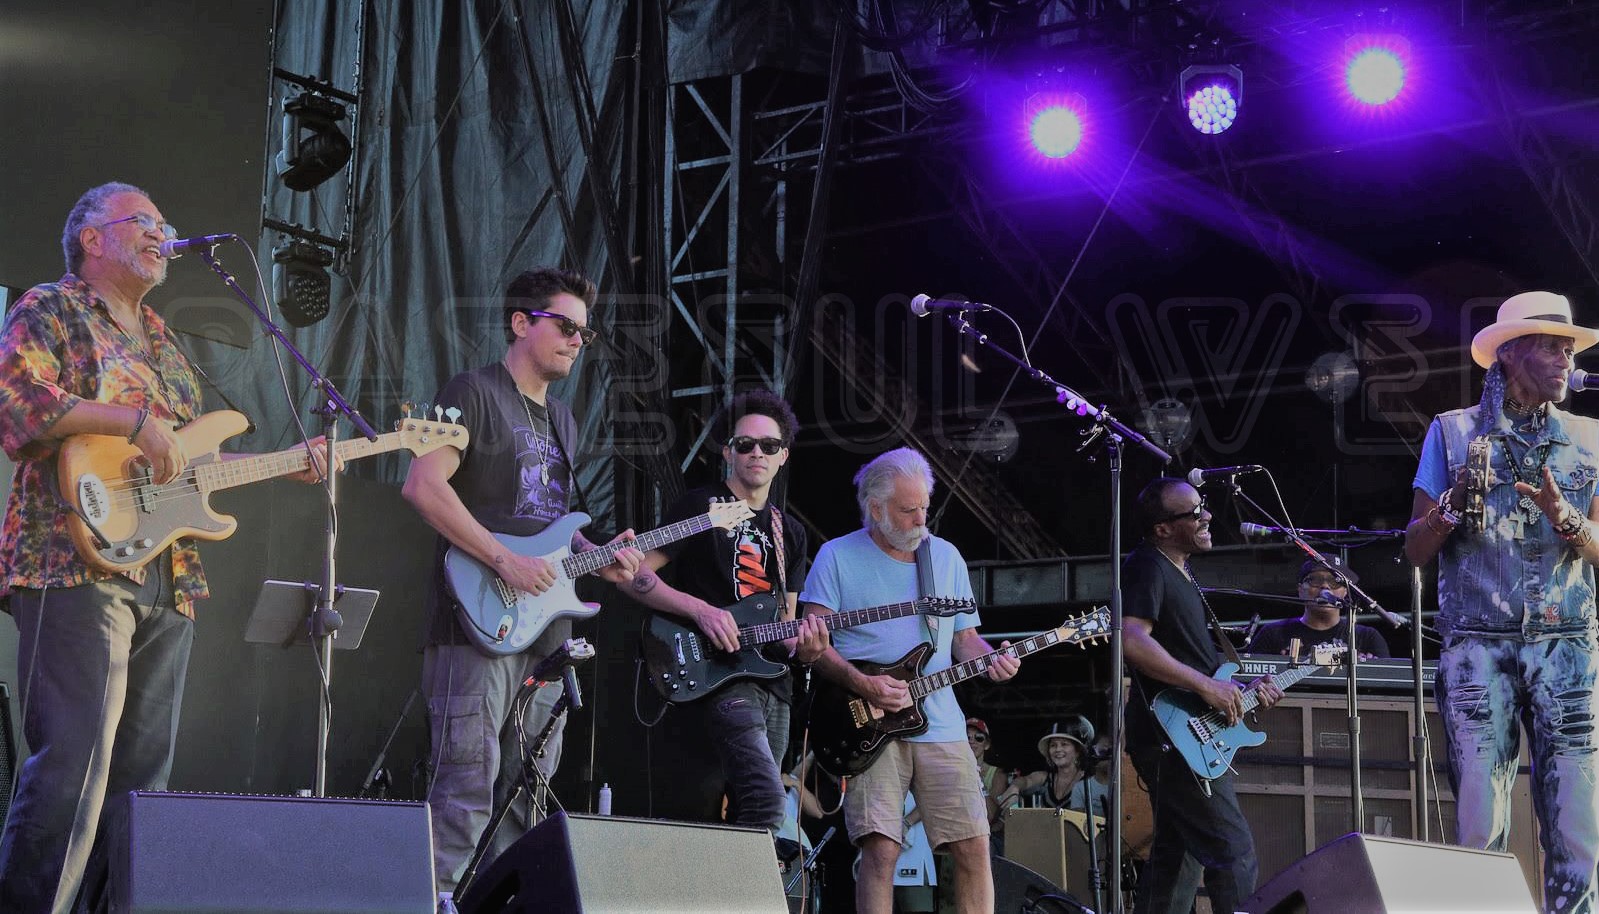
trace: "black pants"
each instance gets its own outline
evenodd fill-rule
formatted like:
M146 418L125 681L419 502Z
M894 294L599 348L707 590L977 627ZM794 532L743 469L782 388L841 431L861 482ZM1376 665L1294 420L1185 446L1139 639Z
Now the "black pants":
M1155 838L1141 877L1134 914L1188 914L1202 880L1214 911L1233 912L1254 891L1258 874L1258 863L1250 830L1238 802L1231 773L1210 782L1211 795L1207 797L1195 775L1177 752L1154 746L1129 746L1133 764L1149 790L1154 811Z

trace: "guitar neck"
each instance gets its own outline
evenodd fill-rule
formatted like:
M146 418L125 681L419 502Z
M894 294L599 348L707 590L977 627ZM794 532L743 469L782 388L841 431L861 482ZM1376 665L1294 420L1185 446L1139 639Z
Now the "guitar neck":
M200 465L195 468L196 481L204 491L222 490L304 471L311 466L310 453L301 447L287 450ZM335 443L335 453L341 459L346 461L396 450L404 446L400 431L380 435L375 442L362 437Z
M920 606L919 600L843 612L826 613L821 615L829 631L893 619L915 614ZM797 637L800 621L791 620L757 624L741 628L739 632L741 645L761 645Z
M1295 667L1273 675L1269 678L1281 689L1285 691L1307 677L1320 671L1323 667L1313 664ZM1248 713L1258 707L1259 702L1256 696L1256 689L1248 689L1243 697L1244 713Z
M1065 629L1052 629L995 651L954 665L942 671L917 678L908 683L910 695L914 700L919 700L932 692L955 684L986 672L989 668L993 659L1003 654L1019 658L1061 642L1064 635Z
M652 530L638 536L633 541L596 546L590 550L570 555L561 561L561 566L567 577L571 579L594 572L612 563L617 552L629 546L647 552L710 529L712 525L711 514L707 513Z

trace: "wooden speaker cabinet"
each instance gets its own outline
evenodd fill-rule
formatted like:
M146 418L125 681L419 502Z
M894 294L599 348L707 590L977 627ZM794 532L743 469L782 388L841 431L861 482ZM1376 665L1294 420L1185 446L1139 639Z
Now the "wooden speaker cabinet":
M1254 835L1263 881L1352 829L1349 784L1349 736L1345 698L1289 693L1276 708L1259 716L1267 743L1239 753L1235 761L1239 799ZM1414 707L1409 699L1366 697L1360 698L1364 831L1370 835L1416 840L1420 834L1411 738ZM1448 844L1456 839L1453 798L1448 779L1441 724L1429 696L1426 716L1434 782L1427 784L1429 828L1428 841ZM1513 790L1511 847L1535 896L1538 892L1540 860L1524 739L1520 771Z

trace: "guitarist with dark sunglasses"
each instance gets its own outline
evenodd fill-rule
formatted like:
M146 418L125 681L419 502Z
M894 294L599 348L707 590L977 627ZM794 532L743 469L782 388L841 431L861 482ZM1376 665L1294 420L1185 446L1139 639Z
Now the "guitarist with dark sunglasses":
M804 526L789 519L771 499L772 484L787 461L799 426L790 405L771 391L753 390L737 396L729 407L722 454L728 471L725 482L690 490L668 511L667 523L704 513L709 500L742 498L755 513L728 532L683 539L648 552L628 589L647 608L688 620L721 651L739 651L739 623L725 607L761 593L773 594L776 615L765 622L794 619L798 589L803 585L807 552ZM789 743L791 676L775 678L737 678L691 705L704 736L720 761L728 799L727 820L733 824L774 829L782 822L785 799L780 768ZM827 630L820 620L806 620L797 638L774 644L769 656L809 664L827 645ZM670 563L668 584L657 574Z
M493 535L534 536L572 512L577 473L570 456L578 447L576 422L570 407L550 393L552 384L569 376L592 334L585 325L597 291L592 281L572 271L544 268L522 272L508 287L503 308L508 349L502 361L454 376L438 394L438 407L459 411L460 423L470 431L470 443L462 453L445 447L413 460L403 490L404 497L439 534L423 661L423 687L430 727L432 775L429 788L435 876L441 893L455 889L496 804L519 784L523 769L517 727L511 724L513 701L527 678L571 635L570 619L557 619L521 653L489 654L466 636L444 574L444 561L451 545L481 562L518 591L542 595L557 583L557 569L547 559L517 554ZM514 803L479 867L479 873L534 823L525 804ZM550 721L563 686L557 681L536 691L520 724L531 740ZM637 549L623 548L596 574L616 584L631 578L642 558ZM551 778L560 760L564 715L556 718L538 770ZM596 548L578 531L569 546L573 554ZM632 539L630 530L611 543Z
M1123 569L1124 651L1134 684L1126 708L1126 747L1139 776L1148 789L1154 808L1155 836L1139 885L1135 914L1187 914L1202 879L1214 911L1234 911L1254 890L1259 870L1252 835L1238 802L1231 772L1201 783L1179 753L1167 746L1159 724L1150 711L1150 702L1165 687L1176 686L1196 693L1233 725L1244 712L1244 696L1238 685L1211 678L1223 661L1210 622L1211 614L1189 569L1189 557L1211 550L1210 513L1196 489L1183 480L1161 476L1145 487L1136 500L1144 542L1127 556ZM1269 678L1254 685L1261 706L1270 708L1283 694Z

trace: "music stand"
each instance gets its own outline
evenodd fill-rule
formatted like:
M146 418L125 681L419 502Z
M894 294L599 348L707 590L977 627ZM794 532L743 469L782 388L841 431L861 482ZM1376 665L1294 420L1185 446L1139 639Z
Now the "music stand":
M287 647L308 642L310 638L308 618L315 607L321 585L309 582L293 582L270 579L264 582L246 627L245 636L246 642ZM379 594L376 590L340 586L333 606L343 620L332 643L335 649L354 650L359 648L364 632L372 616Z

